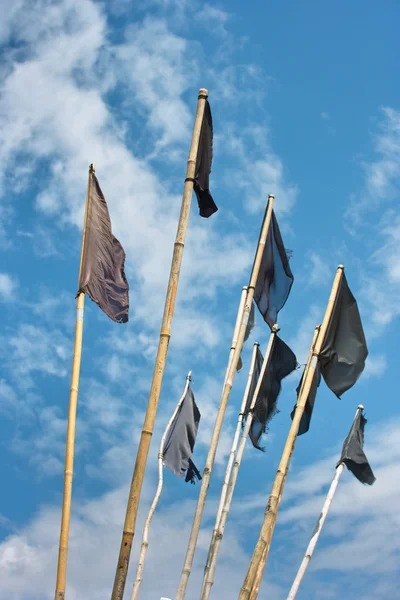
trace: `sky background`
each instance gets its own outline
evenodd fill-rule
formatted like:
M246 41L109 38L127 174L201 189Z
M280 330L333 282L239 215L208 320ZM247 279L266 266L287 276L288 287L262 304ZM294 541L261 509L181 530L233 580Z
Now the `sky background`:
M291 262L295 280L289 300L280 314L280 334L304 365L315 325L321 322L337 265L344 263L349 284L358 301L370 353L362 379L339 400L321 382L310 431L297 441L259 599L285 600L318 516L358 403L365 404L367 420L365 450L378 480L372 488L364 487L345 471L312 562L298 594L299 599L389 600L397 596L400 583L400 522L397 509L400 490L400 413L397 394L400 273L400 111L398 2L269 1L202 3L190 0L113 0L103 4L89 0L1 0L0 187L0 365L0 600L49 600L54 596L78 270L88 166L92 161L109 206L114 232L127 252L126 270L130 285L130 322L124 326L113 323L90 300L86 300L67 587L67 600L96 600L110 597L120 541L129 485L149 391L180 204L198 89L207 86L214 123L214 158L210 189L220 211L208 220L201 219L193 199L165 377L144 486L125 597L129 599L144 520L155 490L159 439L184 386L187 372L193 370L193 390L202 416L195 452L195 464L203 467L217 409L242 285L247 284L268 192L276 195L276 210L285 245L293 251ZM272 421L264 455L248 445L225 534L212 597L229 600L237 597L259 532L265 506L287 434L300 370L284 382L277 415ZM175 597L199 489L165 471L165 486L151 529L141 597L150 600ZM246 379L253 342L257 339L265 352L269 331L260 318L243 352L244 368L235 378L186 599L197 600L225 464Z

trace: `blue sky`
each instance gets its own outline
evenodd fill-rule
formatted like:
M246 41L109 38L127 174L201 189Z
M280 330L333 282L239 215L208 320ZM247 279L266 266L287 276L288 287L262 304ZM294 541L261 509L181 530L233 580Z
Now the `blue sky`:
M200 219L193 200L167 367L144 488L126 595L130 594L143 523L155 489L157 447L162 432L185 383L186 372L193 370L193 390L202 415L195 455L197 466L203 466L216 414L241 287L247 283L267 195L274 192L278 218L286 246L293 250L294 287L280 318L281 335L304 364L315 325L321 321L337 264L344 263L349 284L359 303L370 353L365 371L357 385L338 401L322 382L309 433L298 440L259 598L284 600L302 558L357 405L364 403L368 420L365 449L378 480L372 489L363 487L346 471L298 599L384 600L395 597L399 586L399 526L397 501L400 491L400 417L396 389L400 278L400 215L398 206L400 173L400 88L397 75L399 3L266 2L204 4L187 0L116 0L103 4L89 0L2 2L0 125L0 293L1 313L0 434L2 494L0 500L0 600L48 600L54 595L66 426L81 231L88 164L93 162L108 203L114 231L127 252L126 268L131 290L131 320L118 327L87 299L78 416L67 600L107 598L112 586L128 490L150 385L198 89L207 86L214 122L214 161L210 187L220 212L208 220ZM235 599L248 566L289 425L299 372L285 382L263 455L248 445L223 543L212 598ZM175 597L199 486L189 486L166 471L164 493L153 523L141 597L145 598ZM187 598L197 599L225 463L255 339L265 351L269 330L260 319L243 353L244 368L235 380L214 471Z

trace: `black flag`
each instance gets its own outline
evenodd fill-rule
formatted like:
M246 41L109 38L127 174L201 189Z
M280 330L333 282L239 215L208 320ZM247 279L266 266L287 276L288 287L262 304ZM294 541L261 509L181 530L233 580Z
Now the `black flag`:
M368 352L360 316L356 301L350 290L344 273L343 273L333 312L322 347L319 360L322 374L328 387L339 397L354 385L364 369L366 359Z
M260 450L264 450L259 444L262 434L266 432L268 424L274 415L278 412L277 405L277 401L282 385L280 381L296 369L297 365L296 357L290 348L276 335L275 336L272 351L268 367L264 375L254 408L253 419L249 432L249 436L254 447ZM255 366L245 413L248 413L260 374L263 361L262 352L258 349Z
M367 420L363 415L361 410L359 410L353 423L349 433L343 445L341 457L337 464L337 468L341 463L345 463L347 467L361 483L371 485L375 482L375 477L363 450L364 438L364 430Z
M272 210L271 221L266 241L254 294L254 299L264 319L268 324L272 328L276 322L278 313L284 305L289 295L294 278L290 268L288 255L284 246L275 214Z
M86 228L83 257L78 293L85 292L113 321L124 323L128 321L129 303L129 287L124 271L125 253L120 243L112 234L111 223L106 202L95 174L91 171L89 175L90 179Z
M189 481L194 484L196 476L200 481L202 478L199 472L191 460L201 416L198 408L196 404L192 390L188 387L185 397L170 427L163 449L163 454L164 464L175 474L179 477L183 477L186 471L186 475L185 482Z
M313 410L318 387L319 387L321 378L321 374L318 362L315 370L310 390L307 398L305 408L302 416L300 421L298 433L297 435L301 435L305 433L309 430L311 418ZM299 395L304 377L305 369L304 370L300 380L298 387L296 388L297 398ZM292 421L293 419L296 408L296 404L292 411L291 416Z
M211 172L213 153L213 127L210 106L206 99L198 147L194 181L194 188L197 198L200 212L200 216L207 218L214 214L218 209L211 195L209 188L209 176Z

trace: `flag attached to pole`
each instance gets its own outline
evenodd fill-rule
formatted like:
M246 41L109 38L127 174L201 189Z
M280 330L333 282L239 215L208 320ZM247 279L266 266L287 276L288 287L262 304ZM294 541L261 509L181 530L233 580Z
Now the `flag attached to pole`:
M213 153L213 130L212 117L209 103L206 99L200 135L196 164L194 182L194 189L197 199L200 212L200 216L207 218L214 214L218 209L211 195L209 188L209 176L211 172Z
M119 241L113 236L107 204L95 174L92 170L89 175L90 179L85 239L78 293L85 292L113 321L124 323L128 321L129 303L129 286L124 272L125 252Z
M277 405L277 400L282 386L281 381L297 368L297 358L287 344L276 335L269 364L265 372L254 408L253 418L250 429L249 436L254 447L260 450L264 450L259 444L261 436L266 432L268 424L274 415L278 412ZM255 366L245 413L248 413L260 374L263 362L263 357L261 352L258 348Z
M196 479L201 480L202 478L198 470L192 461L192 457L201 415L195 401L193 393L190 387L188 387L185 397L170 427L163 449L163 455L164 463L177 477L182 477L186 473L185 482L189 481L194 484Z
M328 387L339 397L355 384L364 369L368 351L357 303L348 286L345 274L343 273L333 312L319 357L322 374Z
M366 456L363 450L364 438L364 429L367 421L361 410L359 410L348 435L343 444L341 458L337 464L337 468L343 462L347 467L361 483L371 485L375 482L375 478Z
M254 294L254 299L264 319L272 329L277 320L278 312L282 309L289 295L294 279L289 263L289 258L284 246L275 213L272 211L271 221L257 281Z
M320 368L318 362L315 370L313 379L309 393L306 402L305 408L303 414L301 418L297 435L301 435L305 433L309 430L311 418L313 410L318 386L319 388L321 377L321 373ZM302 375L298 387L296 388L297 398L300 392L303 381L304 375L306 368L305 368ZM292 421L293 419L296 408L296 404L292 411L291 416Z

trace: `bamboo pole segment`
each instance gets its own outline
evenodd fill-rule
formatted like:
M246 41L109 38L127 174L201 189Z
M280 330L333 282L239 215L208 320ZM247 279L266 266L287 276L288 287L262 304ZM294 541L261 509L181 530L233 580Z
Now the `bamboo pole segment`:
M294 449L300 422L312 384L319 357L333 310L343 273L344 267L340 264L337 269L330 296L323 321L316 336L314 347L311 347L309 360L303 378L303 384L299 393L295 412L271 492L265 512L264 519L256 546L242 587L238 599L242 600L256 600L269 551L276 520L291 457Z
M237 452L236 457L228 487L221 516L215 532L215 537L213 533L213 547L211 551L210 562L208 570L203 579L203 587L201 600L208 600L215 577L215 573L218 556L228 516L243 455L248 436L253 419L255 405L262 383L263 379L268 368L272 354L274 341L279 327L275 324L272 329L260 374L251 402Z
M242 291L236 321L232 338L232 341L228 361L228 366L226 370L225 381L228 374L230 365L232 361L233 354L237 344L239 332L243 315L248 290L247 286L243 286Z
M139 559L137 567L136 575L131 596L131 600L137 600L143 576L144 564L145 559L149 543L148 538L150 524L161 494L163 485L163 455L164 445L171 426L185 398L191 379L191 370L186 377L186 382L183 393L166 427L161 439L158 455L158 483L155 495L145 522Z
M149 450L156 416L169 343L183 253L186 233L189 217L198 148L201 128L208 91L202 87L199 92L196 114L187 166L181 209L175 242L162 322L161 326L159 343L146 413L136 458L129 494L121 544L111 600L122 600L124 592L128 570L132 544L144 475Z
M268 201L261 230L248 288L246 301L236 347L233 354L224 383L219 407L208 454L193 522L184 564L175 600L182 600L185 596L194 556L209 485L222 425L238 362L242 349L255 289L271 220L274 199L274 195L269 195Z
M82 346L84 305L84 293L80 292L77 298L77 307L74 349L71 380L67 429L66 450L64 477L64 488L59 547L55 600L64 600L65 596L68 548L73 478L76 418ZM95 173L95 168L92 163L89 168L88 186L86 199L79 272L78 281L79 283L83 260L86 231L89 202L91 187L91 173Z
M304 557L286 600L294 600L296 596L299 587L307 569L320 535L323 526L331 505L341 476L345 465L342 461L336 469L335 475L327 495L322 509ZM364 410L363 406L359 405L356 412L355 419L356 419L360 411Z
M238 416L237 424L230 452L227 465L223 483L214 527L205 568L202 589L202 594L201 599L203 596L203 592L209 569L214 547L220 520L224 506L229 483L236 452L242 427L243 418L249 394L252 381L259 343L255 342L253 347L253 351L249 370L247 382Z

